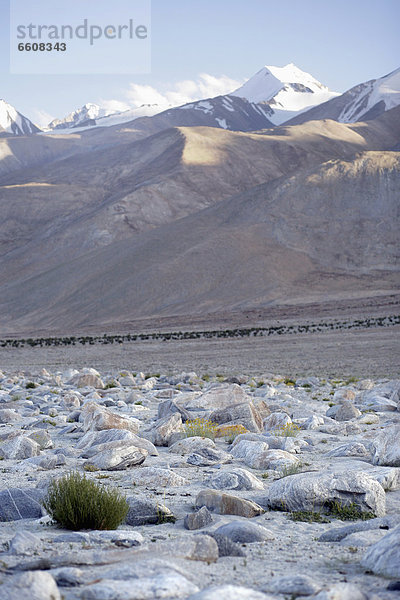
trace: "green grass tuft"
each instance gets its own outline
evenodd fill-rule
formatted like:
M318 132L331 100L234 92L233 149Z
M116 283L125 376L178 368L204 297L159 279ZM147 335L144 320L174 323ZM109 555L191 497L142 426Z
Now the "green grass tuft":
M129 506L124 496L116 489L111 489L89 479L77 472L71 472L65 476L51 482L46 496L43 502L44 507L52 518L64 528L77 531L84 529L107 530L116 529L124 520L129 510Z

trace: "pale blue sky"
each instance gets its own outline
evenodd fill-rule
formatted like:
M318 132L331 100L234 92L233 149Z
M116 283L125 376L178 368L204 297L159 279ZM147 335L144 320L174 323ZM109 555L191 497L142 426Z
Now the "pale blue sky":
M129 104L132 98L127 92L131 84L151 86L164 93L183 80L197 80L202 72L219 78L224 75L239 82L248 78L266 64L281 66L292 62L315 77L333 90L341 92L360 82L386 74L400 66L400 44L398 30L400 19L400 0L283 0L279 3L275 0L153 0L151 33L152 43L152 69L150 75L9 75L9 0L0 0L0 95L28 117L33 119L38 109L59 118L87 102L98 102L102 100L119 100ZM68 0L68 6L80 6L97 0Z

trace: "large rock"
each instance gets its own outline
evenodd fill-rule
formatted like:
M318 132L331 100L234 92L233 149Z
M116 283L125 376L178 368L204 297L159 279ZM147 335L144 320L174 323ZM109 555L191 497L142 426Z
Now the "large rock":
M106 470L113 471L126 469L132 466L136 466L142 464L148 455L147 450L135 446L128 442L121 442L119 447L101 451L97 453L89 459L86 464L90 466L93 466L101 470Z
M98 431L112 429L124 429L136 434L139 431L140 421L134 418L123 417L113 412L107 408L100 406L94 402L87 402L83 407L81 416L83 420L83 425L85 432L90 431Z
M0 596L7 600L20 600L29 594L29 600L60 600L62 598L55 581L51 574L45 571L30 571L13 577L1 586Z
M364 399L363 404L363 408L380 412L393 412L397 410L397 402L383 396L381 396L371 393Z
M250 432L261 432L263 424L262 418L259 412L251 402L246 401L238 404L215 410L210 414L209 419L211 422L219 424L242 425Z
M176 404L173 400L169 399L161 403L158 407L158 419L160 419L171 415L178 412L181 416L183 423L192 418L190 414L187 410L180 406Z
M54 445L51 437L49 433L45 430L39 430L28 434L28 437L33 440L38 444L39 444L40 449L43 450L53 448Z
M282 412L272 412L264 421L264 431L278 431L285 427L286 425L290 425L292 422L291 418L286 413Z
M189 581L182 575L178 573L165 573L147 577L131 578L126 581L111 579L103 579L101 582L90 585L84 587L80 595L83 600L133 600L137 599L146 600L158 599L171 600L187 598L189 594L193 594L197 592L199 588L194 584Z
M228 453L218 448L204 448L191 453L187 459L187 463L196 466L212 466L217 464L226 463L232 462L232 456Z
M83 435L76 446L76 448L83 450L81 454L82 457L87 458L100 451L109 449L116 446L122 442L127 442L139 448L144 448L152 456L158 456L158 452L154 445L148 440L141 437L130 431L123 429L107 429L105 430L92 432L90 431Z
M191 437L185 438L176 442L169 447L169 452L181 455L182 456L191 454L195 452L201 451L205 449L216 449L216 445L212 439L198 436Z
M279 577L275 577L266 584L267 591L271 591L277 594L285 594L292 598L296 598L302 596L310 596L316 593L321 589L321 585L317 583L307 575L297 574Z
M231 521L231 522L220 527L214 532L230 538L232 541L242 543L249 543L260 542L274 539L274 536L271 531L260 525L251 522L235 521Z
M98 389L104 389L104 384L98 375L91 373L82 373L73 376L67 383L73 386L78 388L87 387L92 387Z
M386 466L400 466L400 423L389 427L381 431L371 444L371 448L373 457L372 459L374 464Z
M343 401L336 412L334 418L338 421L346 421L351 420L357 418L361 415L361 411L357 408L350 402L346 401Z
M40 451L40 447L38 443L29 437L22 435L17 435L9 439L0 446L0 456L7 459L21 460L39 455Z
M256 590L239 586L229 585L223 585L208 588L195 595L189 597L188 600L273 600L272 597Z
M266 442L261 442L242 440L232 448L231 452L234 457L240 459L248 466L255 469L270 469L277 470L287 468L300 463L299 459L289 452L282 450L270 450Z
M368 593L366 593L361 590L353 584L347 583L338 583L331 586L326 590L320 591L317 595L313 596L313 600L372 600Z
M23 519L31 519L40 518L43 514L41 502L44 496L43 491L32 488L7 488L0 492L0 521L11 521Z
M260 490L264 489L264 485L260 480L247 470L236 467L229 470L219 471L208 480L207 484L210 488L217 489L251 490Z
M362 566L367 570L379 575L396 578L400 578L400 525L386 535L379 541L368 549L361 562Z
M183 431L183 427L181 415L178 412L157 421L152 428L142 433L156 446L168 446L170 440L174 434Z
M371 512L378 516L383 516L385 512L385 493L381 485L365 472L353 472L326 473L304 473L292 475L273 482L268 491L267 504L273 509L293 511L328 511L330 503L337 502L345 504L354 503L363 512Z
M205 505L210 510L220 514L230 514L250 518L262 514L264 511L261 506L252 501L246 500L233 495L213 490L202 490L197 496L195 503L196 507L200 508Z
M127 500L130 507L126 519L126 524L133 526L136 526L150 524L157 524L165 522L175 522L175 518L173 514L167 507L160 503L156 503L150 500L140 498L128 497Z
M18 413L18 412L13 409L1 409L0 412L0 424L10 424L15 421L20 420L21 416Z
M364 458L365 457L370 457L370 453L367 449L364 444L357 442L350 442L350 443L342 445L328 452L326 456L336 457L351 456Z
M184 527L189 530L197 530L202 528L212 523L213 519L212 515L205 506L204 506L194 513L190 513L185 516L184 521Z
M188 410L198 409L209 410L223 409L236 404L252 400L239 385L235 384L230 385L226 384L216 385L212 387L204 393L199 396L189 398L184 404L176 397L176 402L183 406Z
M261 463L265 455L269 448L267 441L254 441L245 439L241 439L237 444L233 445L231 449L231 453L234 457L243 461L244 463L253 468L259 468L252 465Z

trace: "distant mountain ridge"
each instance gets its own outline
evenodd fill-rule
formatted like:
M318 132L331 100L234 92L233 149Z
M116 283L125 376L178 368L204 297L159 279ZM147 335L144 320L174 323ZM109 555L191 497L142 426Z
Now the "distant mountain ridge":
M59 148L61 158L49 164L16 171L0 179L0 203L3 220L0 226L0 330L9 332L62 327L73 329L86 324L101 328L105 324L158 316L195 315L228 310L242 310L274 304L391 293L399 287L398 225L399 153L390 151L400 143L400 106L367 123L346 124L325 120L247 133L208 127L169 128L143 138L135 139L135 129L123 144L126 129L103 128L100 147L65 157L66 147ZM57 142L44 136L34 136L17 141ZM107 145L106 136L112 136L113 145ZM96 129L86 134L96 138Z
M166 109L156 104L147 104L123 111L117 111L92 103L88 103L63 118L53 120L43 132L49 135L81 132L86 130L135 124L138 130L152 134L163 128L178 126L205 126L236 131L247 131L264 129L285 124L299 124L310 120L331 119L341 122L353 122L372 119L400 104L400 68L380 78L361 83L342 94L330 90L311 75L291 63L283 67L265 66L240 87L226 95L202 99ZM41 132L32 122L3 100L0 104L0 130L5 135L28 135Z
M2 129L6 133L18 136L27 135L31 135L39 132L41 130L26 117L20 113L11 105L4 100L0 98L0 133Z
M300 124L310 120L321 119L333 119L340 122L354 122L373 119L379 116L385 112L400 105L400 68L378 79L373 79L355 86L339 96L312 108L309 110L298 115L288 121L287 124Z

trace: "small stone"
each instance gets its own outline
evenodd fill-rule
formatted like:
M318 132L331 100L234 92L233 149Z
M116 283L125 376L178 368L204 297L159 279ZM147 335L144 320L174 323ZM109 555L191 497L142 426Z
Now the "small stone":
M41 546L41 541L39 537L30 532L26 530L19 530L15 535L10 542L10 546L9 550L10 554L15 555L32 555L33 553L38 551Z
M234 542L228 537L224 535L214 532L203 532L212 537L215 541L217 543L219 556L220 557L234 556L241 557L245 556L245 554L241 547L238 543Z
M196 512L187 514L184 519L184 527L189 530L195 530L200 529L211 523L213 519L211 514L205 506L204 506Z

